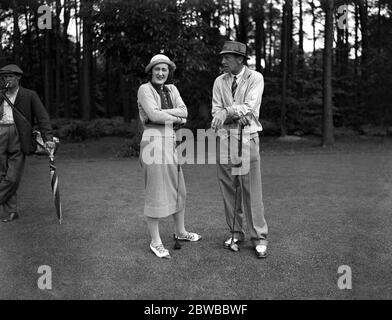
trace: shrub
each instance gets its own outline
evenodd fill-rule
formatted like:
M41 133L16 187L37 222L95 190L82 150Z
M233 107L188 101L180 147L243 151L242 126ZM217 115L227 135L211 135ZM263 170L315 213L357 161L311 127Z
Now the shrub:
M95 138L109 136L129 137L130 138L134 137L140 131L139 120L133 120L129 123L125 122L122 117L117 117L108 119L106 118L95 119L90 121L86 121L71 119L56 119L52 120L52 125L54 130L54 134L59 137L61 141L75 142L79 142L89 138Z
M121 146L119 151L118 151L116 156L119 157L139 157L140 151L140 142L142 137L142 133L140 131L139 133L135 135Z

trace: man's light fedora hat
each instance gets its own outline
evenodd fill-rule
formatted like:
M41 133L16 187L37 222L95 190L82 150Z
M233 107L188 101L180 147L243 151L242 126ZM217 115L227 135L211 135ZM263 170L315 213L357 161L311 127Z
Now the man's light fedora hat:
M151 68L158 64L162 63L166 63L167 65L171 67L171 68L173 72L176 68L176 67L175 63L170 60L166 55L161 54L157 54L151 58L150 63L146 66L145 71L147 74L151 69Z
M13 64L9 64L0 69L0 75L8 74L12 74L23 75L23 72L17 65Z
M235 54L244 56L246 58L250 58L247 56L246 49L247 49L245 44L240 42L234 41L225 41L222 50L219 54L221 55L227 53Z

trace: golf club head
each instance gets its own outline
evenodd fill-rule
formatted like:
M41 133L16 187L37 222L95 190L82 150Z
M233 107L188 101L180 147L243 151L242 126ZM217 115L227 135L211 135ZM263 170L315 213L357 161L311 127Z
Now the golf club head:
M238 252L240 250L239 246L235 243L232 242L230 245L230 250L236 252Z
M172 236L174 237L175 243L173 248L175 249L173 250L179 250L181 249L181 245L176 236L177 235Z

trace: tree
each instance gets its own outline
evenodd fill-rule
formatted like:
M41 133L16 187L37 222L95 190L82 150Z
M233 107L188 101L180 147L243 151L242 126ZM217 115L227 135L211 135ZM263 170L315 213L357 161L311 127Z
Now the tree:
M60 18L61 6L61 0L56 0L55 5L54 33L55 45L55 101L52 113L58 119L60 115L61 91L61 55L62 47L60 29L61 31L61 22Z
M288 75L293 75L295 72L294 50L294 40L293 33L294 29L293 8L293 0L289 0L288 2L287 0L287 9L286 7L287 13L287 30L288 56Z
M77 72L76 72L78 87L77 94L78 116L82 118L83 110L83 99L82 94L84 86L83 85L82 59L81 58L81 20L82 22L81 15L81 9L79 5L79 0L74 0L73 4L75 12L74 16L75 22L75 37L76 43L75 47L76 67Z
M334 5L332 1L327 0L323 0L322 3L324 8L325 14L325 41L323 59L323 115L322 146L330 146L334 144L333 120L332 103L332 57L333 35L333 15Z
M361 38L362 36L361 45L362 49L361 58L361 74L363 81L367 79L367 70L369 50L368 24L368 9L367 0L356 0L358 7L359 14L361 27Z
M269 12L268 16L269 28L268 26L269 34L269 50L267 68L267 74L269 74L271 72L272 68L272 52L273 44L272 40L273 30L273 5L272 0L270 0L269 5Z
M140 84L148 79L143 70L153 55L161 52L166 54L176 62L177 69L173 80L178 87L185 102L189 107L189 126L193 128L208 126L211 104L210 98L213 81L220 72L220 51L224 40L237 39L246 42L251 54L256 54L256 69L262 71L260 60L266 58L265 80L267 84L263 102L263 118L276 123L282 134L298 131L317 133L322 123L323 101L328 105L328 68L328 60L321 57L329 52L318 49L318 39L326 36L317 30L324 22L325 1L305 0L292 1L270 0L169 0L165 1L151 0L1 0L0 7L1 65L19 62L25 73L23 81L44 97L45 104L52 115L87 119L103 116L123 116L127 121L138 116L136 92ZM333 101L334 105L333 120L335 126L352 126L356 129L367 123L392 125L391 102L392 46L388 40L392 30L392 13L390 1L336 0L335 4L348 4L349 9L355 8L355 30L336 30L337 40L333 45L334 69L331 73L334 89ZM43 4L51 6L53 22L51 31L38 29L38 7ZM309 33L309 39L313 39L313 52L303 52L305 39L304 24L310 19L313 31ZM67 32L69 25L75 25L76 31ZM300 12L294 20L292 12ZM353 57L348 54L352 45Z
M288 77L289 43L289 31L291 30L290 23L290 13L292 6L292 0L285 0L283 7L282 26L281 49L281 58L282 78L281 111L281 118L280 122L281 132L281 136L287 135L286 117L287 101L287 91Z
M316 12L316 6L314 2L314 0L311 0L311 2L309 2L310 8L311 6L312 24L312 31L313 49L312 53L313 59L314 66L316 63L316 43L317 39L316 34L316 23L317 19Z
M264 18L264 0L255 0L253 3L254 8L255 32L255 44L256 66L256 71L262 72L261 59L265 59L265 47L266 49L265 41Z
M64 112L64 117L69 118L72 116L71 108L70 103L70 97L69 95L70 87L68 70L69 66L69 45L68 28L70 20L70 13L71 5L70 0L64 0L64 18L62 38L63 50L63 90Z
M298 67L301 71L303 69L304 65L304 39L303 20L303 5L302 0L299 0L299 37L298 56L299 56L298 63Z
M248 43L248 34L249 14L249 0L241 0L241 5L239 17L239 33L237 36L237 40L246 44Z
M13 35L13 60L14 60L16 64L20 65L21 59L21 51L20 38L19 17L19 8L16 0L12 0L11 2L13 17L13 26L14 30Z
M359 43L358 38L359 22L359 18L358 5L355 1L354 3L355 9L354 15L355 13L355 29L354 56L354 75L357 76L358 72L358 57Z
M30 29L32 33L31 37L32 41L32 46L36 48L37 55L35 59L38 59L38 65L36 75L37 88L36 89L40 92L44 91L43 86L45 82L45 61L44 63L46 53L46 49L44 49L46 38L45 33L42 37L42 31L41 33L38 24L38 12L39 2L33 1L28 5L30 5L32 17L32 23L33 27ZM48 108L49 108L49 105L44 105ZM41 40L43 36L43 41ZM34 62L37 63L37 61Z
M51 36L51 31L48 29L44 29L44 57L43 55L44 62L44 96L45 105L48 110L49 114L51 114L53 109L53 83L52 62L51 45L52 41Z
M348 29L345 23L344 28L338 24L341 18L340 14L344 14L338 10L336 10L337 39L336 50L336 74L339 76L346 76L348 72L348 57L349 53L348 48ZM336 2L336 9L343 6L348 4L346 0L340 0Z
M84 0L82 3L81 12L83 24L83 58L82 62L83 78L82 87L83 85L82 94L82 120L90 120L92 113L92 103L91 99L92 93L91 89L92 87L91 83L92 61L92 40L93 36L92 13L92 0Z
M382 44L382 22L381 24L382 17L381 13L382 7L384 0L378 0L377 23L377 32L376 36L377 40L377 56L381 56L380 55Z
M234 28L236 36L237 39L239 40L240 35L240 31L238 25L236 21L236 17L235 6L234 0L231 0L231 12L233 19Z

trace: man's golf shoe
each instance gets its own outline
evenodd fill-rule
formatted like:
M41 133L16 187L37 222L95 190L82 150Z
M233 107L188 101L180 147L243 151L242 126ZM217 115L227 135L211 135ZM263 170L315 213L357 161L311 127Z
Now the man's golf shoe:
M267 247L266 245L262 245L260 244L256 246L255 249L256 254L257 258L265 258L267 255Z
M232 237L231 237L224 242L224 247L228 249L230 249L232 245ZM239 239L234 237L233 241L233 245L234 244L238 246L238 245L243 241Z

